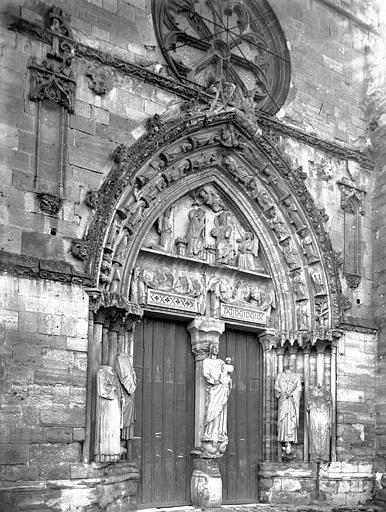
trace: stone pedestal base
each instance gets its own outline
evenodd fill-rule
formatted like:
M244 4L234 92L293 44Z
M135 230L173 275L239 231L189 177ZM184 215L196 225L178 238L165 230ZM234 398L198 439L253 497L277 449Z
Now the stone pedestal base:
M93 464L74 464L72 468L74 474L85 476L66 480L46 480L22 482L1 482L0 491L0 510L6 512L24 512L30 509L51 512L84 512L92 510L97 510L103 512L128 512L136 509L136 496L139 474L137 466L128 461L121 461L111 465Z
M205 457L199 452L193 452L194 462L193 460L194 469L191 480L191 497L193 506L202 510L220 507L222 500L222 482L219 467L220 458L209 458Z
M322 505L357 505L365 503L372 498L374 476L372 472L372 466L365 464L352 464L344 462L333 462L329 464L321 465L320 476L319 495L316 499L316 471L309 462L294 462L286 464L277 462L261 462L259 466L259 498L262 503L283 503L297 505L317 504Z

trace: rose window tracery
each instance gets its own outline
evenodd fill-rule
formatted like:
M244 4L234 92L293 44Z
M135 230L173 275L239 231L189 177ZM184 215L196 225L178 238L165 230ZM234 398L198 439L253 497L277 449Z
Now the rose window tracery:
M273 114L278 111L287 96L290 76L290 62L284 34L276 17L266 0L153 0L153 13L156 32L161 49L173 73L182 81L191 85L200 86L210 91L218 81L222 80L222 89L234 90L236 99L251 98L259 109L267 113Z

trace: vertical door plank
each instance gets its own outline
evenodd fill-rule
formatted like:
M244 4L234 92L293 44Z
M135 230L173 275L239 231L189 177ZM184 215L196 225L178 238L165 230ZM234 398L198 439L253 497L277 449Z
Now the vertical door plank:
M163 464L164 424L163 426L164 412L164 404L163 400L164 396L163 383L164 385L163 364L163 360L165 340L165 336L167 336L167 328L162 321L154 320L153 337L153 342L152 395L152 425L153 447L152 483L153 489L153 502L164 502L164 497L163 474L164 469Z
M234 366L233 389L228 401L228 427L229 445L222 464L223 484L223 503L257 502L257 462L261 456L262 432L261 404L262 398L262 376L261 372L262 364L262 354L255 335L234 330L227 329L222 336L220 347L220 356L223 360L227 356L232 357L232 362Z
M141 471L141 479L137 501L138 508L146 508L150 507L188 505L190 500L190 482L192 467L190 452L194 443L194 361L188 334L184 324L162 319L145 318L136 330L134 349L134 365L138 378L136 402L140 420L136 425L135 460L139 462L142 458Z

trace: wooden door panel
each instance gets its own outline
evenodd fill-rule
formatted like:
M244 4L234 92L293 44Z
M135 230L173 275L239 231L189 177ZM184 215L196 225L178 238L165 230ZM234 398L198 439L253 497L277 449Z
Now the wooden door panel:
M220 356L223 360L227 356L231 357L234 366L233 383L233 388L228 401L228 430L229 442L225 456L221 463L221 470L223 477L223 503L231 503L256 502L258 498L257 477L257 465L262 455L262 352L256 336L252 334L234 330L226 330L222 336L220 346Z
M137 415L135 427L135 438L133 442L133 457L141 466L141 479L138 491L137 503L139 508L162 506L188 505L190 500L190 482L192 467L190 452L194 445L194 359L191 350L190 339L184 324L161 319L146 318L136 328L134 344L134 367L137 374L137 386L136 397Z

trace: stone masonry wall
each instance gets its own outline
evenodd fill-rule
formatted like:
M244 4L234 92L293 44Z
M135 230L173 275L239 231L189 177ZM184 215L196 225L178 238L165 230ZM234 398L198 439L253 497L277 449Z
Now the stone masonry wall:
M5 275L0 278L1 387L0 436L0 480L10 482L22 481L66 479L79 476L75 463L80 461L82 442L84 438L86 386L88 307L88 297L79 286L68 286L53 282L14 278Z
M83 237L92 213L84 201L87 190L97 190L112 166L111 153L119 143L132 144L143 132L144 119L156 113L178 115L180 98L107 67L113 86L103 98L91 92L86 72L92 63L84 59L75 59L74 72L77 84L74 114L69 117L67 159L63 205L57 217L44 214L39 207L34 182L37 105L28 100L29 80L27 66L31 55L43 60L49 47L29 37L6 29L12 13L39 24L48 6L54 3L71 15L71 26L76 40L136 63L165 63L156 43L150 12L150 0L69 0L61 1L16 0L1 3L0 22L0 196L0 251L46 260L65 261L81 271L83 265L69 253L71 239ZM87 334L87 298L79 286L15 278L4 274L0 284L0 316L4 365L2 377L2 417L5 428L1 431L0 476L3 481L74 478L87 476L79 462L84 430ZM364 108L365 50L369 41L367 32L356 23L316 0L271 0L289 43L292 67L292 86L288 99L278 115L282 121L323 139L363 149L367 144L366 119ZM345 176L368 191L362 228L363 244L362 281L357 291L349 290L343 280L344 291L354 305L349 315L362 325L372 325L372 271L371 267L370 194L372 175L351 161L340 161L327 153L288 138L282 141L284 152L294 165L302 165L307 175L306 183L318 207L325 207L329 216L326 226L335 250L342 251L342 213L336 181ZM375 347L372 335L348 333L340 341L338 363L338 456L340 461L372 462L374 455L374 383ZM376 245L382 254L382 198L378 196L379 230ZM364 17L357 1L342 5L367 23L374 21ZM55 166L45 176L47 183L55 183ZM380 433L378 446L384 450L383 437ZM382 406L378 408L379 420L384 416ZM383 184L380 170L379 193Z
M375 425L374 402L374 378L376 363L377 344L375 336L352 332L348 332L339 340L337 364L338 369L337 384L337 460L352 464L373 461L375 454Z

